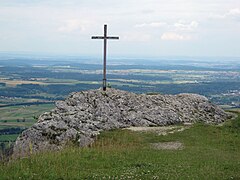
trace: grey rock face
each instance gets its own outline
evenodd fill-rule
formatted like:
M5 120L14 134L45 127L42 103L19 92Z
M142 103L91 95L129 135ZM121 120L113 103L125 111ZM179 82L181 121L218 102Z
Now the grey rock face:
M194 94L164 95L140 95L124 91L113 89L109 89L105 92L99 89L73 93L64 101L60 101L56 102L56 108L49 112L42 114L34 125L30 128L24 131L17 139L13 151L15 156L23 156L31 153L49 150L56 150L60 149L69 143L76 143L80 146L86 146L93 142L95 137L102 131L133 126L162 126L180 123L193 123L199 121L207 123L217 124L222 122L229 118L227 114L221 109L215 105L211 104L206 97Z

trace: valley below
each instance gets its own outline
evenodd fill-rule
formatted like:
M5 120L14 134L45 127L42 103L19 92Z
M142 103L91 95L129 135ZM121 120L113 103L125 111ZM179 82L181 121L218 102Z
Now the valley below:
M61 58L57 61L55 58L35 59L19 57L0 56L0 118L0 154L5 154L11 148L17 137L22 131L32 126L37 120L40 115L51 110L55 107L55 102L67 98L69 93L101 88L102 82L102 66L98 60L94 60L90 58ZM127 91L142 94L154 95L159 94L170 94L175 95L181 93L190 93L199 94L205 96L213 103L218 105L228 111L233 111L239 114L240 102L240 66L239 61L234 60L224 61L190 60L163 60L159 61L151 60L147 63L143 64L141 60L136 59L126 60L127 59L116 62L116 60L110 60L107 73L108 83L108 87ZM84 149L82 150L70 149L75 152L83 151L83 156L88 156L88 153L93 151L104 155L96 154L96 158L110 158L103 153L112 149L116 144L111 141L109 145L109 137L104 138L108 132L100 136L100 140L96 141L95 145L98 149ZM183 143L184 148L197 148L197 146L187 145L194 141L189 139L185 133L193 130L187 130L183 132L178 132L175 134L184 134L182 140L171 134L160 138L165 141ZM234 136L233 134L223 135L225 131L219 130L219 127L211 127L209 124L209 129L213 128L218 139L215 143L220 144L225 148L230 146L224 136ZM109 132L111 137L114 133L122 135L130 134L128 138L137 138L139 132L131 132L126 130L122 131ZM123 151L115 156L123 157L123 153L132 153L125 149L126 143L121 141L120 145ZM139 162L139 167L135 166L133 174L138 172L142 168L148 168L146 163ZM147 139L152 137L151 132L142 133L139 138ZM168 155L170 159L171 153L178 154L183 151L163 152L163 156ZM232 148L236 149L239 144L236 140L232 140L235 142ZM96 174L97 179L105 171L103 167L102 171ZM159 167L159 165L154 164L153 159L148 162L155 167ZM203 125L194 125L193 129L202 128ZM99 145L99 143L106 143L109 149ZM39 159L33 157L34 163L38 163ZM127 142L132 144L140 139ZM154 140L150 140L151 144L158 143ZM157 150L150 150L155 154ZM200 135L196 135L196 138L201 138ZM166 139L170 138L174 137L171 141ZM237 130L236 136L240 135ZM211 131L209 136L213 135ZM135 177L130 174L129 177ZM226 140L227 144L223 145ZM47 157L53 155L45 155ZM24 165L24 161L20 161ZM92 163L91 166L96 166ZM181 141L188 141L184 143Z

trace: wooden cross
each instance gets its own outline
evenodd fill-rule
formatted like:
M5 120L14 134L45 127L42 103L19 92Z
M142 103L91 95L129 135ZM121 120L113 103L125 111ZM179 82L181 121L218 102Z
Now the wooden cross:
M115 37L107 36L107 26L105 23L104 28L104 36L92 36L92 39L104 39L104 54L103 69L103 91L106 91L106 66L107 50L107 39L119 39L119 37Z

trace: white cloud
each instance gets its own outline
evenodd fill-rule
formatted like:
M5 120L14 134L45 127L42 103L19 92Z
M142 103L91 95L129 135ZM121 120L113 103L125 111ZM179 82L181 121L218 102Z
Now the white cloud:
M235 9L228 10L230 11L226 14L232 16L236 16L240 15L240 9L237 8Z
M215 19L225 19L229 18L236 19L240 19L240 9L238 8L233 8L235 9L230 9L227 13L223 14L210 14L210 16L208 17Z
M137 24L134 26L138 28L147 27L151 27L155 28L160 27L167 25L167 23L163 22L153 22L151 23L147 23Z
M187 35L184 35L172 32L165 32L167 33L163 33L161 37L162 40L176 41L180 41L191 40L191 36Z
M193 21L189 23L187 23L183 21L180 21L176 23L175 22L174 27L175 27L177 31L192 31L196 29L197 28L198 28L199 23L197 21Z
M127 33L121 36L122 37L124 38L120 38L124 41L133 42L145 42L150 41L152 36L148 34L143 33L139 33L136 32L132 33Z
M224 19L225 18L225 14L221 15L219 14L215 14L211 13L209 16L209 18L214 19Z
M229 10L229 12L225 15L228 16L234 19L239 20L240 20L240 9L237 8Z
M81 31L79 32L85 31L87 26L88 26L89 23L85 21L81 21L77 19L69 19L71 20L66 20L63 25L58 28L59 33L60 32L67 33L71 33L77 31Z

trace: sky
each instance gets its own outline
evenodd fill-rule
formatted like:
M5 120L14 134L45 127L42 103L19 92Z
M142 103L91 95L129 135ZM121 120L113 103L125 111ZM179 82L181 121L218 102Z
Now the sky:
M108 50L109 56L126 57L150 57L173 56L193 56L240 57L240 0L0 0L0 52L25 52L48 53L72 55L98 55L102 54L102 40L91 40L91 36L96 35L103 35L103 25L108 24L108 34L120 36L120 40L108 40Z

